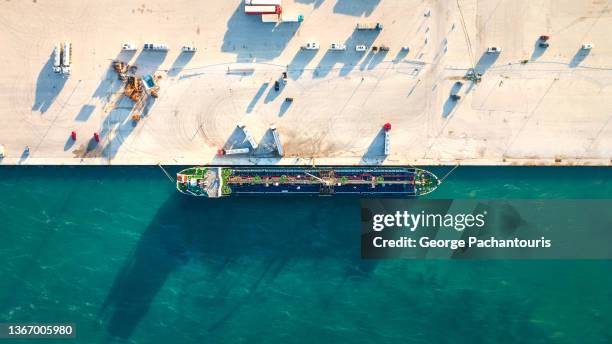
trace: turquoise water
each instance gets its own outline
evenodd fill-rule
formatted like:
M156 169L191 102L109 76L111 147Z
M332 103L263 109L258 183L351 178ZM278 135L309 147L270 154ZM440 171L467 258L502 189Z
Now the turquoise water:
M0 177L0 322L72 322L77 324L77 343L321 343L325 342L370 343L412 342L417 343L576 343L612 343L612 261L362 261L359 257L359 200L354 198L257 197L204 200L179 195L157 167L70 168L66 167L2 167ZM609 198L612 194L612 168L470 168L458 168L431 198ZM439 168L432 170L442 176L448 169Z

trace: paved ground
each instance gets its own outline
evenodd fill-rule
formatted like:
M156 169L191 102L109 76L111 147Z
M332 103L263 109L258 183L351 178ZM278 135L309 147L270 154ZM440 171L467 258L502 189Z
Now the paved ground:
M0 39L4 48L0 61L5 68L0 76L0 142L8 153L0 164L203 164L208 163L261 164L517 164L612 165L612 40L612 1L502 0L427 1L415 0L285 0L284 12L304 14L304 23L263 24L258 16L245 15L239 0L107 1L65 0L61 1L7 1L0 3ZM162 76L160 98L148 104L138 125L132 124L133 103L119 96L122 86L108 66L115 57L136 64L141 74L155 71ZM68 39L74 46L72 75L67 79L51 72L53 44ZM218 158L217 149L246 147L243 133L235 125L242 121L261 145L253 155L234 159ZM141 47L144 42L165 42L171 47L167 54L138 51L132 54L120 53L121 42L130 41ZM284 145L285 159L275 157L269 126L275 123ZM384 157L381 126L388 121L393 125L390 156ZM389 53L358 53L353 50L356 43L390 46ZM483 74L483 82L456 84L472 65ZM382 22L385 28L380 32L355 32L357 22ZM288 71L289 81L278 93L272 87L283 71ZM298 48L309 40L317 40L323 49L313 53ZM536 41L540 34L551 34L549 49L538 49ZM179 52L181 45L193 42L200 50L194 55ZM327 51L332 42L347 43L347 52ZM486 47L494 45L503 48L500 55L485 55ZM584 41L595 45L589 53L579 49ZM453 92L463 97L456 103L448 97ZM101 143L91 140L94 132L101 133ZM78 132L76 143L69 138L72 130ZM291 104L284 101L286 96L295 98ZM409 46L409 52L401 52L401 46Z

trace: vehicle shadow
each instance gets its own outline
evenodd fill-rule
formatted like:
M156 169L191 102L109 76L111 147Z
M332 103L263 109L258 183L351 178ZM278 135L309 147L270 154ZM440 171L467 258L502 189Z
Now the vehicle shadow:
M340 267L339 278L327 283L340 284L358 274L360 278L369 278L376 265L369 261L362 261L356 251L360 238L353 231L360 226L359 216L352 216L358 203L355 198L322 198L313 203L311 197L294 196L290 202L281 197L238 197L222 199L202 199L174 193L161 206L119 271L100 309L100 314L109 339L129 339L168 279L184 265L195 263L203 265L208 272L204 278L212 288L206 292L214 302L201 307L215 307L216 316L201 323L202 328L210 332L219 329L256 295L265 294L272 291L277 277L296 264L316 265L332 261ZM295 223L309 223L309 230L300 232L288 230L295 227ZM236 278L222 279L223 272L241 270ZM247 294L228 298L236 290L247 290ZM265 225L254 225L252 219L266 218ZM238 209L250 209L244 216L235 216ZM241 265L240 261L248 261L248 265Z
M39 73L36 84L35 99L32 107L32 111L38 111L42 114L46 112L54 102L66 83L67 77L58 73L54 73L53 70L54 54L51 53L47 61Z
M134 103L128 99L123 99L122 101L133 103L125 107L116 109L110 112L106 119L104 120L102 128L100 131L100 138L106 140L106 144L102 150L102 155L111 161L116 156L121 147L135 128L138 122L133 121L130 116L134 107Z
M474 68L475 71L484 75L489 68L493 66L499 57L499 53L487 53L485 52L480 58L478 62L476 64Z
M380 51L378 52L373 54L372 58L368 61L367 67L363 66L369 70L371 70L375 68L382 62L383 62L388 53L388 51Z
M333 9L334 14L335 13L354 16L361 17L366 16L370 16L375 9L379 4L381 0L337 0L337 1Z
M64 151L67 151L74 146L75 142L75 140L73 140L71 136L68 136L68 137L64 145Z
M221 51L228 52L236 54L236 62L252 62L270 60L280 55L299 28L300 23L287 22L276 25L273 23L262 23L261 16L255 15L247 15L244 13L243 6L239 5L234 12L227 23L227 29L224 35Z
M334 69L336 64L340 62L344 57L344 55L352 53L349 51L336 51L328 49L316 68L317 72L315 78L324 78Z
M393 63L397 64L407 57L408 53L409 53L409 49L400 49L393 60Z
M385 161L387 157L384 153L385 137L385 131L381 128L376 134L361 159L360 164L366 165L375 164L379 164Z
M284 100L281 105L280 107L278 116L281 117L283 117L291 107L293 102L291 101Z
M539 46L542 41L538 38L535 42L534 47L534 49L530 58L530 61L535 61L543 55L547 48Z
M296 54L288 66L288 76L295 80L300 78L304 72L307 66L314 58L318 52L318 50L310 50L300 49Z
M275 90L274 86L270 87L270 88L264 100L264 103L268 103L274 101L283 91L284 87L282 82L283 81L279 79L275 80L279 83L279 91Z
M589 55L590 54L590 50L582 49L580 48L576 53L570 62L569 65L570 68L575 68L579 66Z
M269 83L265 81L260 87L251 101L248 105L246 111L247 113L251 113L259 100L262 97L269 85Z
M141 76L155 73L163 62L167 56L168 52L166 51L146 51L142 50L134 62L134 64L137 68L136 73ZM113 72L112 67L110 72Z
M77 121L87 121L88 119L94 111L96 107L93 105L87 104L82 106L80 110L75 119Z
M326 0L294 0L298 3L311 4L313 4L314 8L316 9L320 7L320 5Z
M29 157L30 156L30 152L27 148L23 150L21 155L17 163L19 165L23 164Z
M168 71L168 76L173 77L177 76L185 67L191 60L195 54L195 52L188 52L182 51L177 57L173 64Z
M450 94L443 106L442 117L447 118L448 118L453 111L456 107L458 103L458 101L452 99L451 95Z

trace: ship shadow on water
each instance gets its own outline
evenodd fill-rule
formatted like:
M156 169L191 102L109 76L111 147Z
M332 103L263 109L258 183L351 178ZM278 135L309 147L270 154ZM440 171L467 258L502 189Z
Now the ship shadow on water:
M255 295L265 294L275 279L287 268L303 262L315 266L332 260L337 261L345 272L341 279L329 282L343 284L347 279L368 278L375 267L377 262L361 260L359 250L359 201L355 198L319 198L294 196L289 203L286 197L239 197L223 199L203 199L177 194L172 195L159 209L153 220L142 234L138 243L119 271L101 308L100 315L104 321L109 341L130 338L168 279L184 265L195 262L212 272L207 279L216 286L210 292L215 303L226 304L214 320L201 324L207 333L219 329ZM241 272L239 277L233 277L231 283L226 283L219 277L230 265L245 261L252 262L247 265L248 274ZM233 288L248 289L247 295L227 299ZM295 231L296 224L308 224L308 231ZM253 202L261 205L253 208Z

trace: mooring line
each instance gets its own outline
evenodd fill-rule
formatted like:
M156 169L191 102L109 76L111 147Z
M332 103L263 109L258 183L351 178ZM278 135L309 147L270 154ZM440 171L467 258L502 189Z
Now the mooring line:
M457 168L460 166L458 162L457 165L453 167L454 168L450 170L444 177L440 179L440 184Z
M159 163L157 164L168 178L172 183L175 183L175 181L171 176L163 167L161 164L162 163Z

